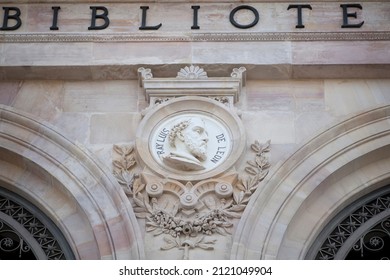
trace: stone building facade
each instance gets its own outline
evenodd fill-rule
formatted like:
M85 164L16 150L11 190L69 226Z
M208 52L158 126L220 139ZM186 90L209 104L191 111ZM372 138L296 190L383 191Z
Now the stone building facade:
M390 2L377 0L355 1L328 0L292 1L255 0L251 1L191 1L169 0L153 1L123 0L109 1L5 0L0 8L0 258L65 259L343 259L368 258L389 259L390 221Z

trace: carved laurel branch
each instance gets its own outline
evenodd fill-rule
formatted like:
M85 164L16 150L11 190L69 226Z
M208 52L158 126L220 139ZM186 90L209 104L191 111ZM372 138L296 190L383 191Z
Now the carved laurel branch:
M119 183L122 187L127 196L131 196L133 192L133 187L134 181L138 176L138 174L134 173L132 170L136 163L134 153L134 145L126 145L120 146L115 144L113 147L114 152L117 154L118 158L113 160L113 173L115 177Z
M136 217L140 219L146 219L146 231L156 236L163 234L166 244L161 247L162 251L176 248L184 250L184 258L188 257L188 250L196 247L207 250L213 249L214 240L205 240L204 236L210 236L216 233L223 235L231 234L234 219L240 218L253 193L257 189L260 182L267 176L270 165L266 154L270 148L270 140L263 144L256 141L250 146L255 155L254 159L248 161L245 170L246 174L234 180L234 184L224 183L219 180L206 180L193 185L190 181L185 185L177 181L164 179L159 182L148 183L134 171L136 163L133 146L114 146L114 151L116 158L113 162L113 173L132 203ZM177 192L180 202L176 201L160 200L164 191ZM205 207L207 211L199 211L195 208L200 204ZM198 193L199 198L195 193L200 189L207 190L202 194Z
M251 145L251 150L255 152L255 159L247 161L249 165L244 170L252 176L246 176L240 180L240 181L237 185L237 189L241 190L240 194L240 198L235 199L237 204L241 203L242 204L245 197L245 205L249 200L251 195L257 188L259 183L267 176L269 169L270 165L268 159L265 155L270 149L270 139L263 145L256 140L254 144Z

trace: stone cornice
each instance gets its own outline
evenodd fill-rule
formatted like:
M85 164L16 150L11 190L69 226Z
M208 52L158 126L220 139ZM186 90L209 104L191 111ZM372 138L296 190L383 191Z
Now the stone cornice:
M183 96L206 96L213 99L223 97L227 98L225 104L230 104L231 106L238 101L243 86L245 86L246 74L246 67L234 68L229 77L208 77L207 72L198 66L191 65L183 68L178 72L176 77L168 78L154 78L151 69L141 67L138 69L139 77L139 84L143 89L147 100L152 106L156 104L161 102L161 100Z
M141 34L137 33L103 33L99 34L73 33L28 33L0 34L0 43L41 43L87 42L208 42L255 41L377 41L390 40L390 32L386 31L382 32L377 32L254 32L232 33L194 33L190 34L176 33L166 33L162 34L154 33Z

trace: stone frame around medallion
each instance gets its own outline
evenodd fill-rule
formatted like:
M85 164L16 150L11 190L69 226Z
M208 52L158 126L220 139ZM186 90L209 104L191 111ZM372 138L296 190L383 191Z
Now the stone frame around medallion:
M178 97L162 103L152 109L145 115L138 128L136 135L136 144L137 156L142 166L147 168L165 178L170 178L182 181L197 181L202 180L216 176L232 168L242 155L246 145L245 133L244 128L239 117L226 106L216 101L209 98L196 96L191 97L188 96L184 97ZM190 114L203 115L210 117L215 117L229 130L231 139L230 138L231 146L230 153L224 162L212 169L207 171L176 171L170 168L165 167L156 161L150 150L149 144L151 140L152 133L159 124L170 117L180 114L186 115L186 113Z

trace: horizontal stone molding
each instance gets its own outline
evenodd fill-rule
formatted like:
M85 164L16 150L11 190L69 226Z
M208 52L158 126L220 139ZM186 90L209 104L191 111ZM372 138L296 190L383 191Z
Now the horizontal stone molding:
M73 33L28 33L0 34L0 43L32 43L43 42L41 43L56 42L60 43L67 42L208 42L214 42L265 41L379 41L390 40L390 32L385 31L381 32L361 32L358 31L354 32L261 32L225 33L194 33L190 34L174 33L149 33L145 34L133 33L103 33L99 34Z

